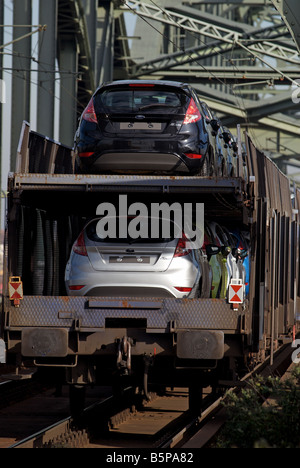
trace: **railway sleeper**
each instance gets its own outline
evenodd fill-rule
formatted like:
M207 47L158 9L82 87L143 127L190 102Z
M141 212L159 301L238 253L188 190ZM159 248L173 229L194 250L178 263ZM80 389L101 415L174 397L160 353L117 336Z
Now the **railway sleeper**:
M88 445L89 441L88 433L85 429L81 430L73 430L70 428L66 432L55 437L50 440L43 445L43 448L82 448Z
M135 404L131 404L130 407L124 409L109 418L108 424L108 428L113 430L119 427L123 423L136 416L141 411L152 403L158 397L157 393L153 392L149 392L148 397L150 398L145 398L139 389L137 389L138 392L133 400Z

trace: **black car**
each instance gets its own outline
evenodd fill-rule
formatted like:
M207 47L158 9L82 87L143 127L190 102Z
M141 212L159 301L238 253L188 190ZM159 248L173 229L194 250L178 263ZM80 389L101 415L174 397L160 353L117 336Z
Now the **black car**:
M198 174L209 175L208 168L214 156L205 124L205 118L195 90L187 84L177 82L153 80L125 80L105 83L97 89L83 113L75 137L75 150L76 154L75 173L106 173L110 172L129 173L156 173L192 175Z

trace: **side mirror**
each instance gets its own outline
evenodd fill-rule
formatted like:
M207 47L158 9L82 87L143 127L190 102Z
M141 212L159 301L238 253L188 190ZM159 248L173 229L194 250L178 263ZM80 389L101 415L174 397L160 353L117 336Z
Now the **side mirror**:
M225 142L226 144L230 144L231 142L231 137L229 133L227 132L223 132L222 134Z
M216 245L212 244L208 244L207 246L206 244L206 252L208 256L210 256L218 254L221 250L221 248Z
M241 257L241 251L242 253L241 249L237 248L233 248L232 251L232 255L237 258Z
M237 258L244 259L248 256L248 251L246 250L242 250L238 248L233 248L232 251L233 256Z
M218 132L220 128L220 124L219 120L215 119L212 119L210 122L210 124L215 133L217 133Z
M238 153L238 146L236 142L234 140L232 143L232 147L235 153Z
M243 250L242 252L241 250L240 256L243 260L244 259L248 256L248 251L247 250Z
M227 246L223 246L221 249L221 251L224 256L228 256L231 251L231 248Z

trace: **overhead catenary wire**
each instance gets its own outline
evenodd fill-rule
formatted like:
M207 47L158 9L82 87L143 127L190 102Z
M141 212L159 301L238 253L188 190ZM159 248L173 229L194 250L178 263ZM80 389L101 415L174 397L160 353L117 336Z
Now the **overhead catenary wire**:
M68 76L74 77L74 80L80 80L83 71L73 71L68 69L61 64L60 64L59 69L52 69L52 64L47 63L32 55L29 57L25 57L25 55L11 50L11 46L17 42L32 36L37 32L41 33L39 40L37 40L33 50L37 50L37 46L40 51L44 44L46 44L45 40L45 32L47 29L47 24L0 24L1 29L7 28L6 34L9 34L12 28L36 28L36 29L1 45L0 50L1 55L11 54L13 57L17 57L30 59L33 63L37 64L39 68L33 66L31 67L22 66L22 62L20 62L20 66L8 67L2 67L2 70L8 73L14 74L18 73L20 78L28 80L29 75L25 76L26 73L34 73L43 72L45 76L49 73L49 81L57 81ZM77 96L70 93L70 89L61 82L61 89L64 90L67 94L71 95L74 102L76 102L83 110L86 104L81 102L77 99ZM35 82L29 79L29 82L38 87L43 84L40 82ZM43 89L48 93L53 94L50 89ZM78 111L75 104L71 109ZM61 100L58 96L54 96L55 98ZM14 11L10 8L7 8L12 12ZM24 76L21 76L23 72Z
M64 75L62 76L72 75L77 79L81 76L81 71L73 72L65 68L60 66L59 70L57 69L52 70L48 68L51 64L34 57L33 55L29 56L11 50L10 47L14 43L35 34L37 32L43 33L41 42L39 47L42 47L44 42L44 34L47 29L47 25L42 26L37 24L38 29L5 44L0 47L0 54L4 55L8 55L22 59L29 59L33 62L39 65L40 69L32 68L28 69L21 66L19 67L1 67L0 69L12 75L18 72L22 72L37 73L41 71L46 74L49 74L49 81L57 81L61 80L61 76L56 77L52 75ZM61 98L57 96L54 92L42 86L41 82L36 82L24 75L20 74L19 78L29 82L30 83L35 86L43 88L45 92L49 93L55 100L61 101ZM61 88L74 99L74 102L84 109L86 104L79 101L76 95L71 94L69 89L67 88L61 83ZM77 111L75 104L70 110ZM22 25L28 27L35 27L35 25ZM6 27L8 25L0 25L0 27L2 26ZM5 51L6 48L10 51ZM44 80L45 83L48 80Z
M242 109L245 113L246 118L245 119L247 127L250 123L248 118L247 109L241 91L235 89L229 84L217 76L196 59L190 55L191 60L196 63L211 76L215 79L222 85L229 88L232 95L241 100L242 105L237 102L238 107ZM300 83L294 80L280 70L273 66L263 59L257 54L244 45L236 37L232 42L232 54L235 47L238 46L249 53L253 59L261 61L264 65L268 66L273 70L278 72L282 76L293 84L300 88ZM174 25L176 27L182 30L186 33L187 32L198 39L201 43L214 49L217 55L221 56L222 60L224 60L223 54L216 49L215 49L213 45L207 43L199 37L201 35L186 28L184 25L180 24L171 17L168 11L158 5L152 0L150 1L156 9L161 11ZM127 0L122 0L123 5L125 6L145 22L169 42L178 50L186 53L186 50L178 45L146 19L140 12L129 5ZM240 72L240 70L234 62L230 61L230 62L234 69ZM237 94L238 91L239 97ZM254 138L256 140L255 135Z
M226 82L226 79L222 79L193 57L191 57L196 63L221 85L229 89L231 93L235 96L238 101L239 98L238 106L244 110L247 116L247 106L246 106L241 92ZM165 38L178 50L186 51L184 47L180 47L177 43L173 41L165 34L144 18L142 19L153 29ZM50 74L59 74L63 75L68 74L80 75L80 72L73 72L64 70L61 66L59 70L50 70L44 69L44 74L49 73L49 80L51 80ZM232 52L238 44L241 47L248 50L247 47L236 42L232 42ZM138 16L138 11L130 7L129 2L121 2L124 4ZM168 15L168 12L159 6L152 0L150 0L152 4ZM174 26L186 32L184 25L177 25L173 19ZM42 63L32 56L33 61L41 65L45 65L47 69L47 63ZM208 45L198 34L197 37L199 41L205 45ZM230 62L234 69L240 71L238 67L235 63ZM224 61L224 55L217 50L216 52ZM81 107L85 107L74 96L74 98ZM2 45L3 48L15 41ZM20 67L16 70L21 71L26 71ZM196 37L196 33L188 32ZM33 83L37 86L41 85L38 83ZM33 31L29 34L33 34L37 31ZM44 35L43 33L42 43L43 45ZM38 70L32 69L32 73ZM254 54L250 51L252 58ZM61 98L55 96L56 100ZM70 93L70 91L66 89L66 92ZM42 28L40 24L38 28ZM14 73L16 69L11 71ZM297 82L296 85L300 86ZM36 25L32 25L33 28ZM17 39L21 41L21 38ZM58 80L60 78L54 78Z
M75 102L84 108L86 104L81 103L76 96L72 95L68 89L65 86L61 85L62 89L67 93L73 97ZM47 88L43 88L44 90L54 97L54 99L60 102L61 100L62 99L48 89ZM33 85L38 87L42 87L42 85L38 82L32 81L34 80L29 80L29 82ZM14 72L15 74L15 70L8 68L9 69L5 69L6 73L10 73L12 76ZM24 80L28 80L28 78L23 76L19 77ZM71 108L69 109L71 110L77 110L75 106ZM52 73L59 73L59 71L58 71ZM61 78L57 78L58 81ZM45 73L47 73L46 70Z
M21 36L5 44L0 45L0 50L9 46L24 39L33 35L38 32L45 31L47 27L47 25L39 25L35 30Z
M219 35L219 40L225 40L225 42L235 44L247 51L249 54L259 60L267 66L276 71L295 85L300 86L300 84L291 78L279 69L273 66L254 51L253 51L243 44L242 43L243 40L238 33L236 34L231 34L228 38L229 30L225 30L226 34L225 38ZM193 31L189 28L183 25L178 23L170 14L167 10L157 5L153 0L149 0L157 10L162 12L174 26L179 28L186 32L188 32L193 35L195 35L195 31ZM131 7L128 3L131 0L122 0L123 5L140 17L145 21L158 32L162 35L169 40L171 40L160 32L160 31L147 21L145 20L144 15L137 10ZM200 39L199 39L203 44L208 45L207 43ZM217 54L222 55L219 51L215 50ZM213 37L212 34L208 34L209 37ZM154 17L153 19L158 20L160 19ZM213 73L210 74L216 78ZM198 36L202 33L199 31ZM247 42L251 39L246 39ZM265 29L270 29L269 27Z
M182 48L179 46L168 36L163 33L146 19L142 16L138 14L140 13L134 9L126 2L123 3L134 13L138 16L153 29L157 32L176 48L176 49L181 51L186 52L185 48ZM204 65L200 63L196 60L190 55L190 58L194 61L213 77L223 85L228 86L228 84L218 77L212 72L208 70L207 69ZM174 21L174 26L175 26L185 31L186 31L184 27L180 25L179 25L173 20L171 21ZM163 9L159 6L152 2L155 6L168 15L168 13ZM205 41L199 41L202 42L206 45Z
M176 48L176 49L181 51L186 52L185 48L179 46L168 36L163 33L146 19L146 18L140 15L138 11L132 8L125 0L124 3L132 12L138 16L145 22L153 29L157 32ZM236 95L232 86L225 81L215 75L214 73L209 70L201 63L196 59L190 55L191 60L197 63L202 69L208 73L222 85L229 88L233 95ZM171 20L174 24L174 26L179 28L186 32L186 28L184 26L180 25L174 20L170 16L167 11L162 8L158 5L152 0L150 0L152 4L166 14ZM196 39L203 44L206 45L208 44L200 38L198 34L197 37L194 32L188 31L191 35L198 38ZM223 56L220 52L216 51L218 55L220 55L223 60ZM239 71L238 67L233 64L234 68ZM231 47L234 48L234 42ZM246 108L244 105L244 109L246 113Z
M153 12L140 12L129 6L128 2L145 7L145 4L139 0L123 0L123 4L132 11L141 17L148 16L152 13L155 20L164 22L163 17L168 19L169 23L190 33L204 34L206 36L214 39L218 39L228 44L235 43L240 46L244 42L250 42L253 44L257 42L266 43L265 45L270 46L271 44L264 38L260 38L256 39L252 38L244 38L243 33L233 31L229 28L218 26L215 28L210 24L202 20L190 18L174 12L169 13L167 9L161 7L152 0L150 0L154 8ZM296 60L296 63L299 64L299 55L296 49L287 49L281 46L280 49L280 57L273 54L274 44L272 44L271 51L271 56L277 58L289 60ZM262 58L255 52L258 51L267 55L269 50L257 49L253 50L243 44L242 48L246 49L249 54L260 60ZM156 12L160 12L164 15L160 17L157 16ZM263 31L270 31L270 27L266 27ZM265 65L270 65L266 60ZM277 73L281 73L279 69ZM199 30L196 29L200 26ZM207 45L203 40L202 42ZM173 18L174 15L176 19ZM288 56L289 53L291 57Z

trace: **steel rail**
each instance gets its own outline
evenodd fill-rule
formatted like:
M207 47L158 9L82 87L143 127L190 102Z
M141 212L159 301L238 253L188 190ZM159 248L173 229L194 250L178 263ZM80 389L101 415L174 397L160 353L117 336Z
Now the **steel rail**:
M277 374L283 375L291 363L291 355L294 349L289 345L283 345L274 353L272 365L272 357L270 356L262 363L258 364L254 369L244 376L238 381L236 386L229 387L225 395L217 399L208 407L203 411L200 417L190 419L186 425L174 434L159 447L163 449L181 448L185 449L202 448L206 446L217 434L226 422L226 411L223 404L227 394L233 392L238 393L242 388L246 386L250 379L257 375L267 376Z
M80 436L83 431L77 427L76 420L75 422L71 415L61 420L15 443L7 448L43 448L51 443L51 441L55 440L59 441L59 438L65 437L67 435L75 434L75 439L78 435ZM90 413L96 409L103 408L112 403L114 399L114 396L110 396L105 399L99 402L94 403L84 409L84 416Z

